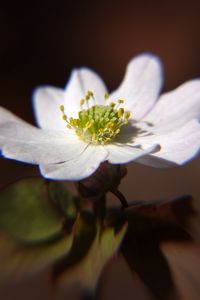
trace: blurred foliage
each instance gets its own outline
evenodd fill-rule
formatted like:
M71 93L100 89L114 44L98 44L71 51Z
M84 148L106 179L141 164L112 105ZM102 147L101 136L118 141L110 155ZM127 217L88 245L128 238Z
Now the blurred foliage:
M18 182L8 187L1 192L0 205L0 228L18 240L28 243L36 243L43 240L51 238L59 233L62 228L62 225L64 221L64 217L55 208L52 202L48 200L47 187L43 180L35 179L27 179Z
M108 266L112 266L113 258L123 256L134 278L136 273L149 292L149 299L178 299L178 289L171 270L172 266L168 261L171 257L171 253L176 253L176 248L173 243L182 243L181 245L196 245L191 230L190 221L199 217L193 208L193 199L189 196L185 196L169 201L160 201L133 202L126 208L119 208L106 207L105 195L96 198L92 197L90 205L82 205L82 194L80 197L72 195L67 189L65 184L61 182L47 181L35 178L29 178L17 182L3 189L0 194L0 276L2 280L8 279L11 274L13 279L25 276L30 273L37 272L47 267L51 267L52 275L52 281L56 286L78 284L82 287L85 295L90 295L90 299L99 299L105 278L104 272ZM198 250L195 257L199 258ZM180 249L180 244L176 246Z
M59 258L63 256L70 250L72 243L73 239L72 234L70 235L61 237L57 240L51 242L47 242L42 244L29 246L22 243L16 242L14 239L0 233L0 259L1 265L0 276L1 280L10 278L10 274L14 278L18 279L28 275L29 274L40 271L49 265L54 261Z
M78 211L79 207L79 198L71 194L63 183L58 181L49 181L48 186L48 190L49 196L53 203L60 212L69 220L74 220L77 216Z
M94 291L97 284L102 270L105 265L109 260L117 251L121 242L123 237L126 230L126 224L119 232L115 233L114 228L108 228L101 232L99 227L94 238L87 252L81 259L73 264L69 263L65 271L59 279L65 284L80 283L82 287L86 290L90 290ZM77 252L75 251L78 249L74 249L73 256L76 256ZM71 257L68 258L70 261Z

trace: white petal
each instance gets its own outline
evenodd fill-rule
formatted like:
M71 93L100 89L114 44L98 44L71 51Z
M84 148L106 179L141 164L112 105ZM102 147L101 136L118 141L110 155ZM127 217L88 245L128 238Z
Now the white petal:
M200 147L200 125L197 120L193 120L188 123L182 127L175 130L167 134L159 135L155 135L137 138L136 141L143 146L145 145L146 147L156 143L158 143L161 147L160 151L138 160L138 161L151 166L160 167L169 166L174 163L175 164L182 164L193 158L194 156L198 154ZM155 159L158 158L158 161ZM163 161L166 160L166 162Z
M130 61L127 68L124 79L119 87L116 91L111 94L110 101L115 101L118 99L122 99L126 102L122 105L127 110L131 111L133 115L134 120L138 120L142 118L153 106L159 95L163 80L162 69L160 61L157 57L150 54L144 54L138 56Z
M149 155L144 156L146 157L141 157L134 161L151 167L158 168L165 168L174 167L178 165L175 162L169 161L165 159L163 159L157 156Z
M69 81L66 87L65 94L65 103L66 113L69 117L73 116L77 116L77 115L80 110L80 100L85 97L86 94L88 90L92 91L94 93L95 101L96 104L102 104L105 102L104 97L105 93L107 89L104 83L100 77L94 72L86 68L83 68L79 69L75 69L72 73ZM93 100L91 99L91 103L93 104Z
M66 162L59 164L40 165L40 170L42 175L47 178L61 180L80 180L89 176L97 169L101 162L105 161L107 157L108 154L104 147L100 146L98 146L88 145L88 146L83 153L75 158Z
M57 133L38 129L30 125L10 122L0 125L0 148L2 148L2 153L5 157L22 161L35 164L46 163L56 163L65 161L73 158L81 153L87 145L87 144L78 139L76 135L70 134L69 131L61 132Z
M33 95L33 103L36 119L38 126L42 128L42 129L53 130L62 130L66 127L66 123L62 119L62 115L59 106L64 103L64 90L58 88L52 87L40 87L35 90L35 91Z
M11 121L23 123L27 123L26 122L8 110L2 107L0 107L0 125L6 122Z
M181 126L191 120L195 118L200 118L200 80L196 79L198 80L193 80L185 83L173 91L163 94L159 100L156 105L152 110L146 117L144 121L150 122L154 124L156 130L160 132L166 132Z
M158 145L153 145L149 147L146 149L142 149L132 146L122 145L118 145L112 144L114 145L109 145L105 146L106 150L109 152L108 159L109 162L115 164L126 163L134 160L138 158L139 157L146 155L157 150Z

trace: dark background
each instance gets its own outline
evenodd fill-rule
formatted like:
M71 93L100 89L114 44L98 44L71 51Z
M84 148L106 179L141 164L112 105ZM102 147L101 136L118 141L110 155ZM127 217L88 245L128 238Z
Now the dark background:
M30 122L34 122L31 105L31 95L35 86L47 84L64 87L66 83L72 68L85 65L97 71L103 78L110 90L116 89L121 80L127 63L133 56L145 51L150 51L160 56L164 64L165 72L165 91L172 89L187 80L200 76L200 1L121 1L112 1L65 1L65 3L58 1L29 1L25 3L18 1L4 1L0 8L0 104L14 112ZM134 164L128 166L129 172L127 177L121 185L121 189L129 199L142 199L165 198L172 197L187 193L192 194L198 199L200 195L199 187L200 159L198 158L184 166L176 169L161 170ZM37 167L2 159L0 159L0 187L24 175L38 174ZM7 290L4 299L9 296Z

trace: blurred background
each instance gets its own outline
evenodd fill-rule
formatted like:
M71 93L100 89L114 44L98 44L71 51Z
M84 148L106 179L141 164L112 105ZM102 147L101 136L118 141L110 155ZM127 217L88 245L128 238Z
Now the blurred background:
M142 0L138 1L105 1L46 1L14 2L4 1L0 10L0 35L1 39L0 56L0 104L33 124L34 118L31 105L32 90L37 86L47 84L61 87L65 86L72 68L82 66L87 66L97 71L107 84L110 91L116 88L123 77L126 65L133 56L145 51L150 51L160 56L164 64L165 76L164 92L173 89L185 81L200 76L200 1L146 1ZM170 198L185 194L192 194L197 200L200 196L199 182L200 168L200 158L197 158L185 166L175 169L163 170L155 169L133 163L128 166L128 175L121 185L122 192L131 200L140 199L148 200L162 198ZM39 174L37 167L2 159L0 158L0 186L27 175ZM6 291L4 298L9 297Z

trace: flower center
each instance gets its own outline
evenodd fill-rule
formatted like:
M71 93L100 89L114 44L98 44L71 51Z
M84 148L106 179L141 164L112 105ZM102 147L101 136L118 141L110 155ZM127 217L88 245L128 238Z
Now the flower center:
M79 138L80 138L86 142L94 144L101 144L103 145L111 142L120 134L120 129L123 125L127 124L130 117L130 112L125 112L124 108L119 106L125 102L119 98L116 103L112 102L107 105L96 105L94 95L92 91L88 91L84 99L80 99L80 110L78 114L78 118L68 118L65 113L63 104L59 107L61 111L63 120L67 123L67 128L74 129ZM105 102L109 97L108 93L104 94ZM94 104L90 105L92 100Z

